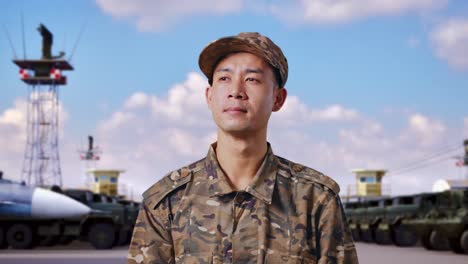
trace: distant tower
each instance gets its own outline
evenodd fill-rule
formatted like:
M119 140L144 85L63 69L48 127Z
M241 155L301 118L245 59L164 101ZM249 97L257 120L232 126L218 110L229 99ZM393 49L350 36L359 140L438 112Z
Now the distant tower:
M62 71L73 70L73 68L67 60L61 59L65 54L61 51L59 56L52 56L53 35L43 24L39 24L38 30L42 37L42 58L38 60L12 60L19 68L20 77L28 86L27 125L27 139L21 176L23 181L31 185L47 186L52 185L62 185L62 180L58 142L59 114L59 85L66 85L66 77L62 75Z
M468 139L463 140L464 156L455 156L456 161L455 165L459 167L464 168L465 172L464 178L461 179L464 180L468 180Z
M121 173L126 172L123 170L99 170L94 169L87 171L91 176L92 174L94 179L93 192L113 196L119 196L118 189L118 179Z
M464 142L464 151L463 164L465 168L465 180L468 180L468 139L465 139Z
M92 168L96 168L97 163L100 159L100 155L102 152L98 146L94 146L94 141L93 137L89 135L88 138L88 148L79 150L78 151L80 155L80 159L85 162L82 173L84 182L84 185L90 189L92 188L92 185L94 181L94 178L87 172Z
M358 169L351 171L356 174L356 196L361 197L378 197L382 196L383 192L382 187L382 179L386 172L386 170L380 170Z

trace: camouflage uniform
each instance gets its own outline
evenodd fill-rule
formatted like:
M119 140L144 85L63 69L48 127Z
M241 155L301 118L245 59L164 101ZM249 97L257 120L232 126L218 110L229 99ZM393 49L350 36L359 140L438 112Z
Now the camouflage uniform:
M270 146L262 164L255 176L252 184L242 191L236 191L230 185L216 158L215 144L210 149L206 158L168 174L144 193L144 201L138 217L128 255L127 263L258 263L358 263L356 252L338 194L340 188L332 179L312 169L274 155Z

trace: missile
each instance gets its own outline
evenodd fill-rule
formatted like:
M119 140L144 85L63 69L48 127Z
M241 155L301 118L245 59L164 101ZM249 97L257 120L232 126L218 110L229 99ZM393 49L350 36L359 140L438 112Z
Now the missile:
M33 187L0 178L0 216L13 216L28 217L50 219L71 218L81 216L90 213L91 209L87 206L65 195L49 190L38 187Z

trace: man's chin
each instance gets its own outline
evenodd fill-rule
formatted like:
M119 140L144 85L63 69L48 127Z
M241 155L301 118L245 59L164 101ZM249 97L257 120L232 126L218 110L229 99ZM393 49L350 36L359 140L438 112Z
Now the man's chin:
M226 126L224 127L220 127L220 128L223 132L227 134L238 135L242 135L251 134L252 132L253 131L246 126Z

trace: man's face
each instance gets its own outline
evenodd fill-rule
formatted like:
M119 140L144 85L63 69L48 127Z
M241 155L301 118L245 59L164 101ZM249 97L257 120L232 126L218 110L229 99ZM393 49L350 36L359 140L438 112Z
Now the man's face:
M214 71L212 86L207 88L205 93L208 105L212 113L218 128L225 132L239 134L249 134L266 129L270 115L272 111L278 111L284 103L287 94L285 88L277 88L274 74L271 67L262 59L255 55L244 52L231 54L218 63Z

